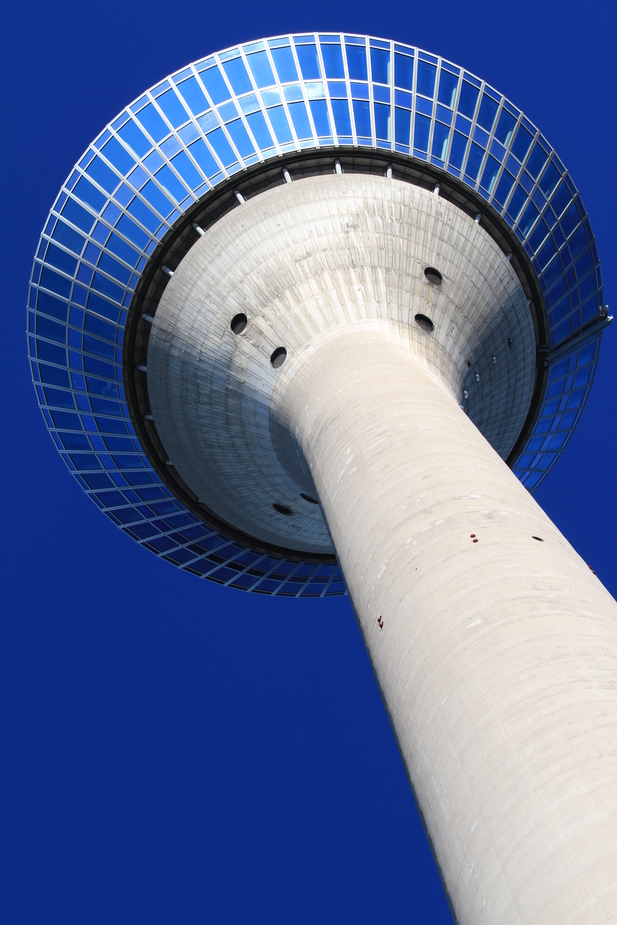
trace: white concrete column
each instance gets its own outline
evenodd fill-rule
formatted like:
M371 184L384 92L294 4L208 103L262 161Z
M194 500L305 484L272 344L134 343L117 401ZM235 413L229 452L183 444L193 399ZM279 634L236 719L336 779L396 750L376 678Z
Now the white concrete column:
M299 442L308 462L369 654L459 925L534 925L617 922L617 604L464 413L449 390L410 351L378 334L352 333L349 328L311 351L296 354L279 383L279 414Z

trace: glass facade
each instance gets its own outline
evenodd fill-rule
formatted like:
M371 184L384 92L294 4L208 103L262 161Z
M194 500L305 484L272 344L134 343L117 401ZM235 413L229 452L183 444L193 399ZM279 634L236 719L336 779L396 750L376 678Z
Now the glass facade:
M594 237L578 192L550 144L518 109L487 84L453 64L412 47L365 36L305 34L273 38L229 49L194 63L156 85L128 107L93 142L63 185L41 235L31 277L27 324L32 373L40 406L56 446L80 485L113 522L148 549L188 571L231 586L267 594L319 597L346 593L338 567L284 561L244 548L208 528L172 496L151 466L136 437L126 405L121 366L124 327L133 292L151 253L184 211L224 179L252 165L302 149L352 146L398 152L442 169L475 190L509 225L531 259L544 295L550 324L549 380L534 431L512 468L529 490L534 491L562 452L585 404L597 362L603 301L600 270Z

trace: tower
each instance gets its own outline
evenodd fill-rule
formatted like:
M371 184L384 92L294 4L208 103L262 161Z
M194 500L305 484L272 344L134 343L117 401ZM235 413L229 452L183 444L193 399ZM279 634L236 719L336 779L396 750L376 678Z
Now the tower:
M361 36L303 36L257 42L196 63L160 84L115 119L76 166L52 210L34 266L29 321L33 373L48 426L70 469L112 520L157 554L195 574L258 593L318 596L344 592L338 556L447 890L459 921L551 921L565 908L593 918L613 900L598 874L614 847L608 781L614 757L605 719L615 704L601 678L615 652L614 603L508 470L532 491L566 444L592 380L604 317L595 244L575 187L551 147L517 109L471 74L415 49ZM563 834L558 826L572 805L579 827Z

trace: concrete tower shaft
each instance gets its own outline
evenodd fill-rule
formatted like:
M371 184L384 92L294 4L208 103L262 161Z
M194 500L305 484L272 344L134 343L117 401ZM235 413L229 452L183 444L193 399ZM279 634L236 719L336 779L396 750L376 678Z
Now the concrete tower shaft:
M617 688L617 604L440 383L399 345L374 331L333 338L281 379L282 411L308 461L369 654L456 918L460 925L542 925L617 922Z
M386 178L330 176L286 184L248 201L216 223L188 253L171 278L156 312L148 349L148 389L157 433L183 479L221 518L259 540L315 552L335 549L455 915L460 925L595 923L617 920L617 693L612 679L617 666L617 604L503 462L525 421L533 389L536 357L533 320L526 299L508 260L479 224L434 194ZM270 357L279 346L288 350L285 364L274 369ZM238 313L246 314L247 327L235 335L229 324ZM442 285L428 282L426 267L439 269ZM319 508L302 499L302 493L318 497ZM294 513L286 516L272 506L277 502ZM431 332L415 316L431 320Z

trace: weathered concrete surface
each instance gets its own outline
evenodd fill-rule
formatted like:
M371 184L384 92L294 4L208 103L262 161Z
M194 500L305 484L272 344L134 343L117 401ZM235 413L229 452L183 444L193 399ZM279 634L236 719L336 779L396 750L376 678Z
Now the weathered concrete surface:
M289 366L278 384L279 411L305 452L382 693L460 925L586 925L617 922L617 604L435 377L386 334L374 330L328 339Z
M148 386L158 433L183 478L223 517L250 534L297 549L336 550L414 790L460 925L596 925L617 922L617 605L503 462L525 416L533 383L534 333L520 286L504 255L473 221L428 192L381 178L338 176L288 184L241 206L210 230L188 254L166 289L154 322L148 357ZM481 382L466 406L486 436L459 407L469 361L481 365ZM245 335L233 336L228 324L238 310L250 318ZM422 273L426 265L436 266L444 275L443 287L429 286ZM273 371L268 358L279 344L289 350L285 366ZM413 320L418 311L433 319L436 330L427 336ZM318 494L322 508L298 501L300 490ZM276 514L272 502L288 504L295 516Z
M148 390L157 431L176 470L208 507L228 523L263 541L306 552L333 552L319 508L302 500L301 492L313 494L312 482L300 456L284 456L269 413L270 395L281 373L270 366L270 355L277 346L285 346L290 364L298 351L328 330L365 321L388 322L408 348L434 367L504 459L518 437L528 410L534 383L535 340L531 315L518 279L503 253L484 230L468 216L434 194L402 182L375 176L329 175L298 181L267 191L233 210L198 239L167 285L156 314L148 350ZM248 328L238 337L230 331L230 322L238 311L248 315ZM432 318L436 328L429 337L414 323L417 312ZM444 278L442 286L431 286L423 274L426 266L438 267ZM294 518L281 516L272 509L275 502L294 510Z

